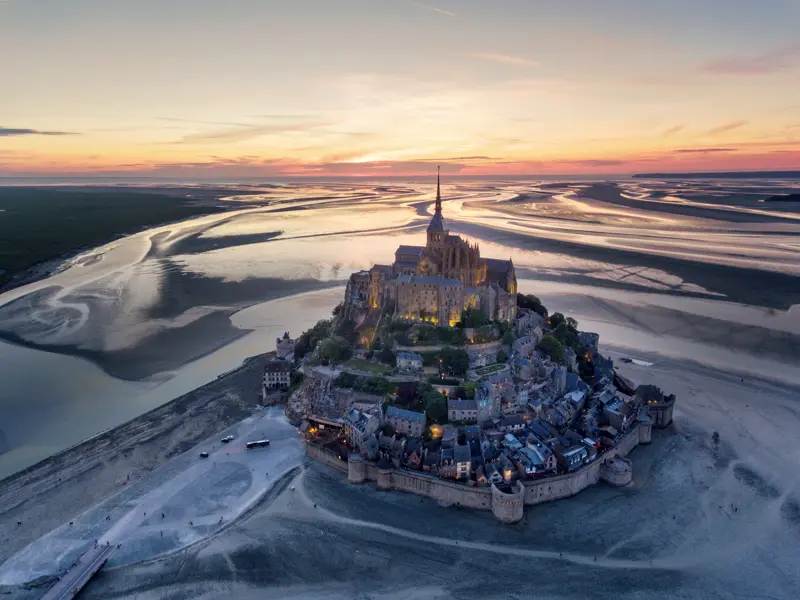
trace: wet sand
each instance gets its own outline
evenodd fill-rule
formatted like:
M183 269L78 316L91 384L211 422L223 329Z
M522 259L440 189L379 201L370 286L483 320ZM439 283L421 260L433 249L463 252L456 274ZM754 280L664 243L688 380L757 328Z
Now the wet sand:
M84 590L87 598L157 599L184 596L213 599L224 595L240 598L467 597L507 598L532 596L546 598L729 598L734 588L740 597L792 599L800 592L800 568L793 557L800 538L800 502L796 478L797 458L786 441L799 424L797 388L757 379L747 380L691 362L646 355L656 361L652 367L623 366L626 377L652 381L678 394L674 427L655 433L653 443L633 451L634 483L622 489L599 484L570 499L527 508L524 521L514 526L499 525L488 513L439 507L431 500L407 494L379 491L372 485L352 486L341 473L311 462L289 485L277 488L250 513L223 532L182 552L145 564L106 569ZM758 397L760 413L752 417L747 407ZM772 431L776 437L762 445L765 431ZM720 432L720 444L713 443L712 432ZM782 420L778 430L771 429L774 418Z
M38 463L0 482L0 564L21 548L122 489L123 482L134 483L144 478L158 466L193 447L200 441L255 412L261 405L261 381L264 363L271 354L252 357L241 367L204 386L128 422Z
M391 262L398 244L422 244L435 188L426 183L336 182L229 188L243 202L231 201L237 210L152 229L84 253L54 277L0 296L0 339L15 340L16 346L0 342L0 372L5 384L0 393L0 427L8 451L0 456L0 477L16 465L24 465L153 408L235 366L242 357L271 349L274 337L288 329L295 335L329 313L340 297L331 300L328 307L299 305L263 316L270 324L269 334L256 323L236 323L239 314L272 297L279 303L299 293L341 286L351 272ZM689 351L726 354L722 363L754 365L776 375L784 364L796 364L797 331L789 328L800 301L800 224L795 215L752 203L787 189L787 182L734 183L621 181L592 188L592 182L465 182L445 183L443 190L446 226L480 244L483 257L513 257L519 278L536 281L524 291L536 293L558 284L577 285L585 298L603 296L603 302L584 302L562 309L603 325L610 335L656 335L673 356L684 349L686 340L698 343ZM731 303L777 316L738 325L739 315L727 315ZM701 218L670 210L673 205L718 212L717 218ZM258 331L264 332L261 347L242 354L231 350L252 344ZM702 312L673 306L679 299L704 302ZM644 302L660 308L640 308L642 293L658 295L664 302ZM633 199L627 207L603 199L606 194ZM45 386L42 374L59 385Z

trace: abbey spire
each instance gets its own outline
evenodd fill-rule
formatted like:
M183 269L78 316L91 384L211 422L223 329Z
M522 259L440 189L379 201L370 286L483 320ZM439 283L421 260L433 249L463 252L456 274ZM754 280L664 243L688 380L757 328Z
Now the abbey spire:
M435 207L435 212L427 230L429 232L443 232L445 231L442 213L440 179L440 168L437 166L437 191ZM435 241L441 241L437 237Z

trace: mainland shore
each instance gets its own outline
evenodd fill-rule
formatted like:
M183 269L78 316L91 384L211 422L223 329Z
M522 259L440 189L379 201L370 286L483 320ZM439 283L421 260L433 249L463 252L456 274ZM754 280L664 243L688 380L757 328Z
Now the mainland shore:
M261 383L264 365L275 353L266 353L246 359L241 366L194 390L140 416L58 453L0 481L0 565L20 549L116 492L123 486L141 479L156 468L217 432L251 415L261 408Z

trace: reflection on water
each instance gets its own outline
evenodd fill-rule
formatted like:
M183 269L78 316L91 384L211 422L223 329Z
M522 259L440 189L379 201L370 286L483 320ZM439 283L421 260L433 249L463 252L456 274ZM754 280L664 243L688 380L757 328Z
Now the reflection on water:
M111 377L86 360L60 354L40 352L0 342L0 381L7 383L0 395L1 428L11 451L0 455L0 478L91 436L129 420L197 387L238 366L245 358L274 349L275 339L286 330L299 331L320 319L330 316L331 309L340 299L343 288L334 288L297 297L288 297L254 306L234 315L232 321L234 326L250 331L247 335L205 357L186 365L174 373L164 373L148 381L130 382Z
M0 415L0 453L0 475L139 414L235 366L246 356L272 349L275 337L287 329L296 333L330 312L342 293L338 287L352 271L391 261L399 244L423 244L434 188L428 183L390 183L279 184L259 188L259 194L236 197L242 188L231 187L231 203L246 200L250 207L148 230L82 254L58 275L0 296L0 335L31 346L0 344ZM699 325L679 314L705 316L730 329L746 324L752 337L766 330L786 332L789 349L798 330L798 315L785 310L800 299L800 224L797 209L759 202L765 197L792 189L786 182L743 183L669 182L635 181L614 185L579 182L462 182L443 186L445 226L480 244L483 256L513 259L526 290L550 298L548 304L601 325L609 343L631 344L630 330L696 344L723 343L698 337ZM647 312L622 308L626 305L657 307ZM739 352L746 352L747 336L738 341Z

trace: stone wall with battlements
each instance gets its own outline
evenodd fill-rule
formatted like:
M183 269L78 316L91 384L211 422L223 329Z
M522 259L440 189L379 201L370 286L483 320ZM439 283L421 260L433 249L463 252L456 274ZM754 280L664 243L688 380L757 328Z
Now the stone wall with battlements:
M348 463L339 459L335 453L312 444L306 444L306 452L308 456L351 476L356 480L379 482L382 489L393 489L432 498L444 506L454 505L483 510L492 510L496 517L501 520L493 506L493 490L488 487L473 487L427 474L403 469L379 469L375 463L364 461L352 470L348 469ZM519 490L522 505L534 505L572 496L601 480L600 472L602 461L609 458L624 457L637 446L640 440L639 426L635 426L618 441L617 446L593 462L571 473L518 483L523 487ZM498 512L506 518L510 512L516 516L516 503L503 495L503 500L512 503Z

